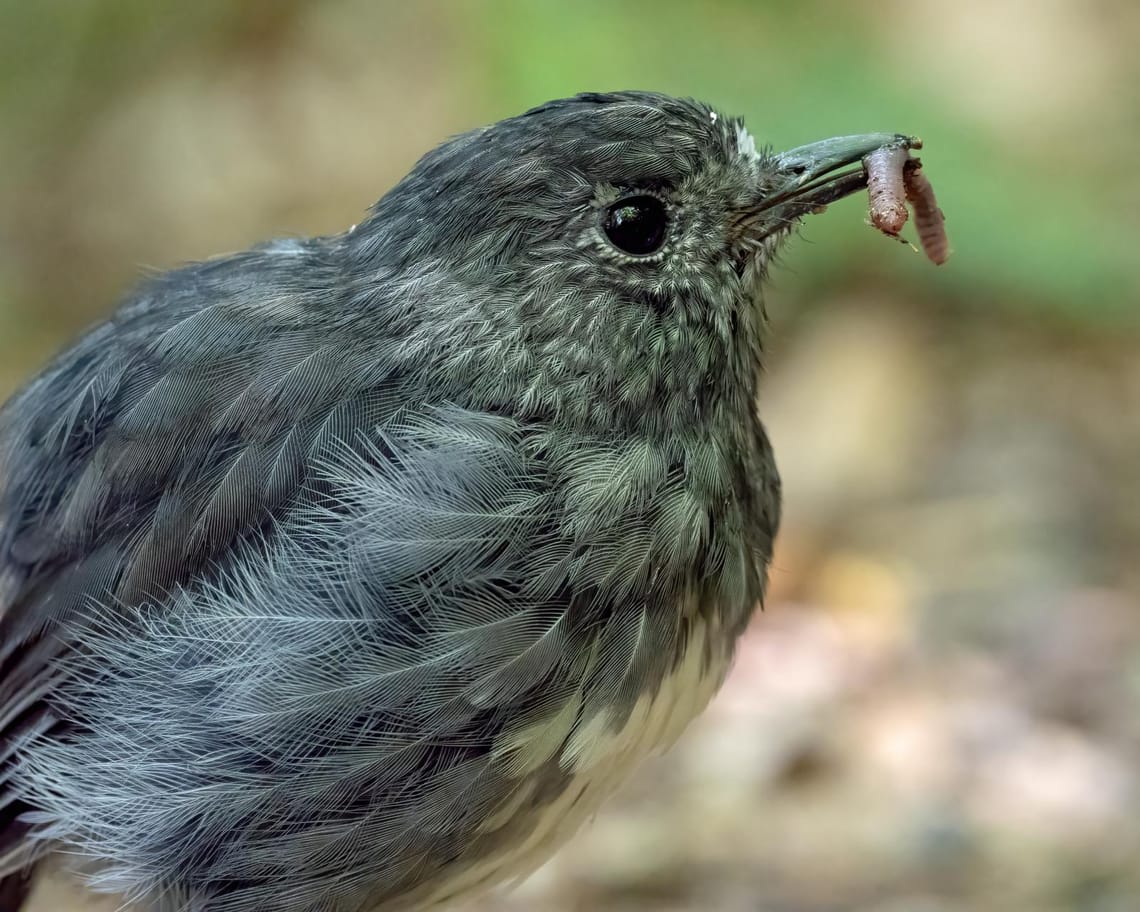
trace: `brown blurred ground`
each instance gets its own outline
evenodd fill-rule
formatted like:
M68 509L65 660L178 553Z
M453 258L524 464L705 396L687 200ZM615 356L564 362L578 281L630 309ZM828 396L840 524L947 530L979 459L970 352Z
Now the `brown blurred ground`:
M9 61L0 114L0 389L7 390L83 324L105 313L142 264L163 267L280 234L339 231L441 137L553 95L594 87L649 86L698 95L746 114L784 144L860 129L922 129L928 170L947 212L957 255L940 271L864 228L859 204L842 204L811 224L772 287L772 358L762 404L785 478L787 502L770 603L747 639L722 697L668 757L650 767L551 864L512 894L492 897L479 910L767 910L771 912L963 912L971 910L1127 912L1140 906L1140 568L1140 369L1136 277L1118 256L1140 234L1140 182L1122 166L1135 150L1135 9L1129 4L882 5L713 3L697 14L689 5L589 4L590 24L548 30L525 4L426 3L419 6L340 0L331 4L205 3L193 14L126 2L117 18L86 2L57 18L0 6L0 32L26 36L24 69ZM862 108L841 107L818 69L835 56L864 84ZM71 912L72 901L46 891L33 912ZM779 72L782 91L804 99L795 109L769 93ZM44 48L64 42L70 55L43 63Z

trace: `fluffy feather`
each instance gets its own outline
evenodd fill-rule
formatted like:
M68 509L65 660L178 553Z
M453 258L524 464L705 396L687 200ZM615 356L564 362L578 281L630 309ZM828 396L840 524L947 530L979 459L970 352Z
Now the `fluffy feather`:
M357 229L341 236L276 244L160 276L51 365L0 412L0 875L9 891L44 852L63 846L93 883L160 912L357 912L411 908L463 894L536 866L650 750L670 742L719 686L737 638L761 596L780 502L770 449L754 410L763 316L756 296L765 265L730 232L738 205L754 200L766 158L737 150L737 123L694 103L640 92L563 100L452 141L426 156ZM638 187L669 200L671 238L661 255L637 260L616 252L597 227L600 210Z

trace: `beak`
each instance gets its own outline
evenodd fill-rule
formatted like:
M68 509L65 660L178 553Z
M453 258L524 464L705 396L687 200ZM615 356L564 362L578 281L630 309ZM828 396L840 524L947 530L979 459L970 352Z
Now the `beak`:
M770 227L763 233L768 234L787 226L798 218L866 187L868 178L861 162L867 155L882 147L922 148L921 140L904 134L875 133L832 138L806 145L775 155L772 160L776 173L773 188L750 214L755 220L759 215Z

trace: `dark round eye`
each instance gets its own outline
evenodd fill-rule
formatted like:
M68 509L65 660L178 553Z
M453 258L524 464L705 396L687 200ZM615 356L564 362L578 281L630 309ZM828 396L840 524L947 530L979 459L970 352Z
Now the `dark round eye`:
M648 195L625 197L611 205L606 212L602 222L602 227L607 237L617 248L626 253L640 256L653 253L660 249L666 237L668 225L668 212L663 202L656 197Z

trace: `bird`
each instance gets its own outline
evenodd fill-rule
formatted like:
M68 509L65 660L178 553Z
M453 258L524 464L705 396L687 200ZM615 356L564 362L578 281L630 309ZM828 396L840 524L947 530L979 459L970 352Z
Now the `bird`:
M781 511L780 474L756 404L765 366L763 281L803 216L867 186L860 160L902 134L844 136L777 153L757 143L742 121L703 103L643 90L566 97L450 139L428 153L349 230L332 236L282 239L152 276L34 377L0 409L0 897L15 912L45 857L61 856L86 885L143 912L392 912L441 906L527 875L563 844L646 757L669 746L716 693L763 594Z

